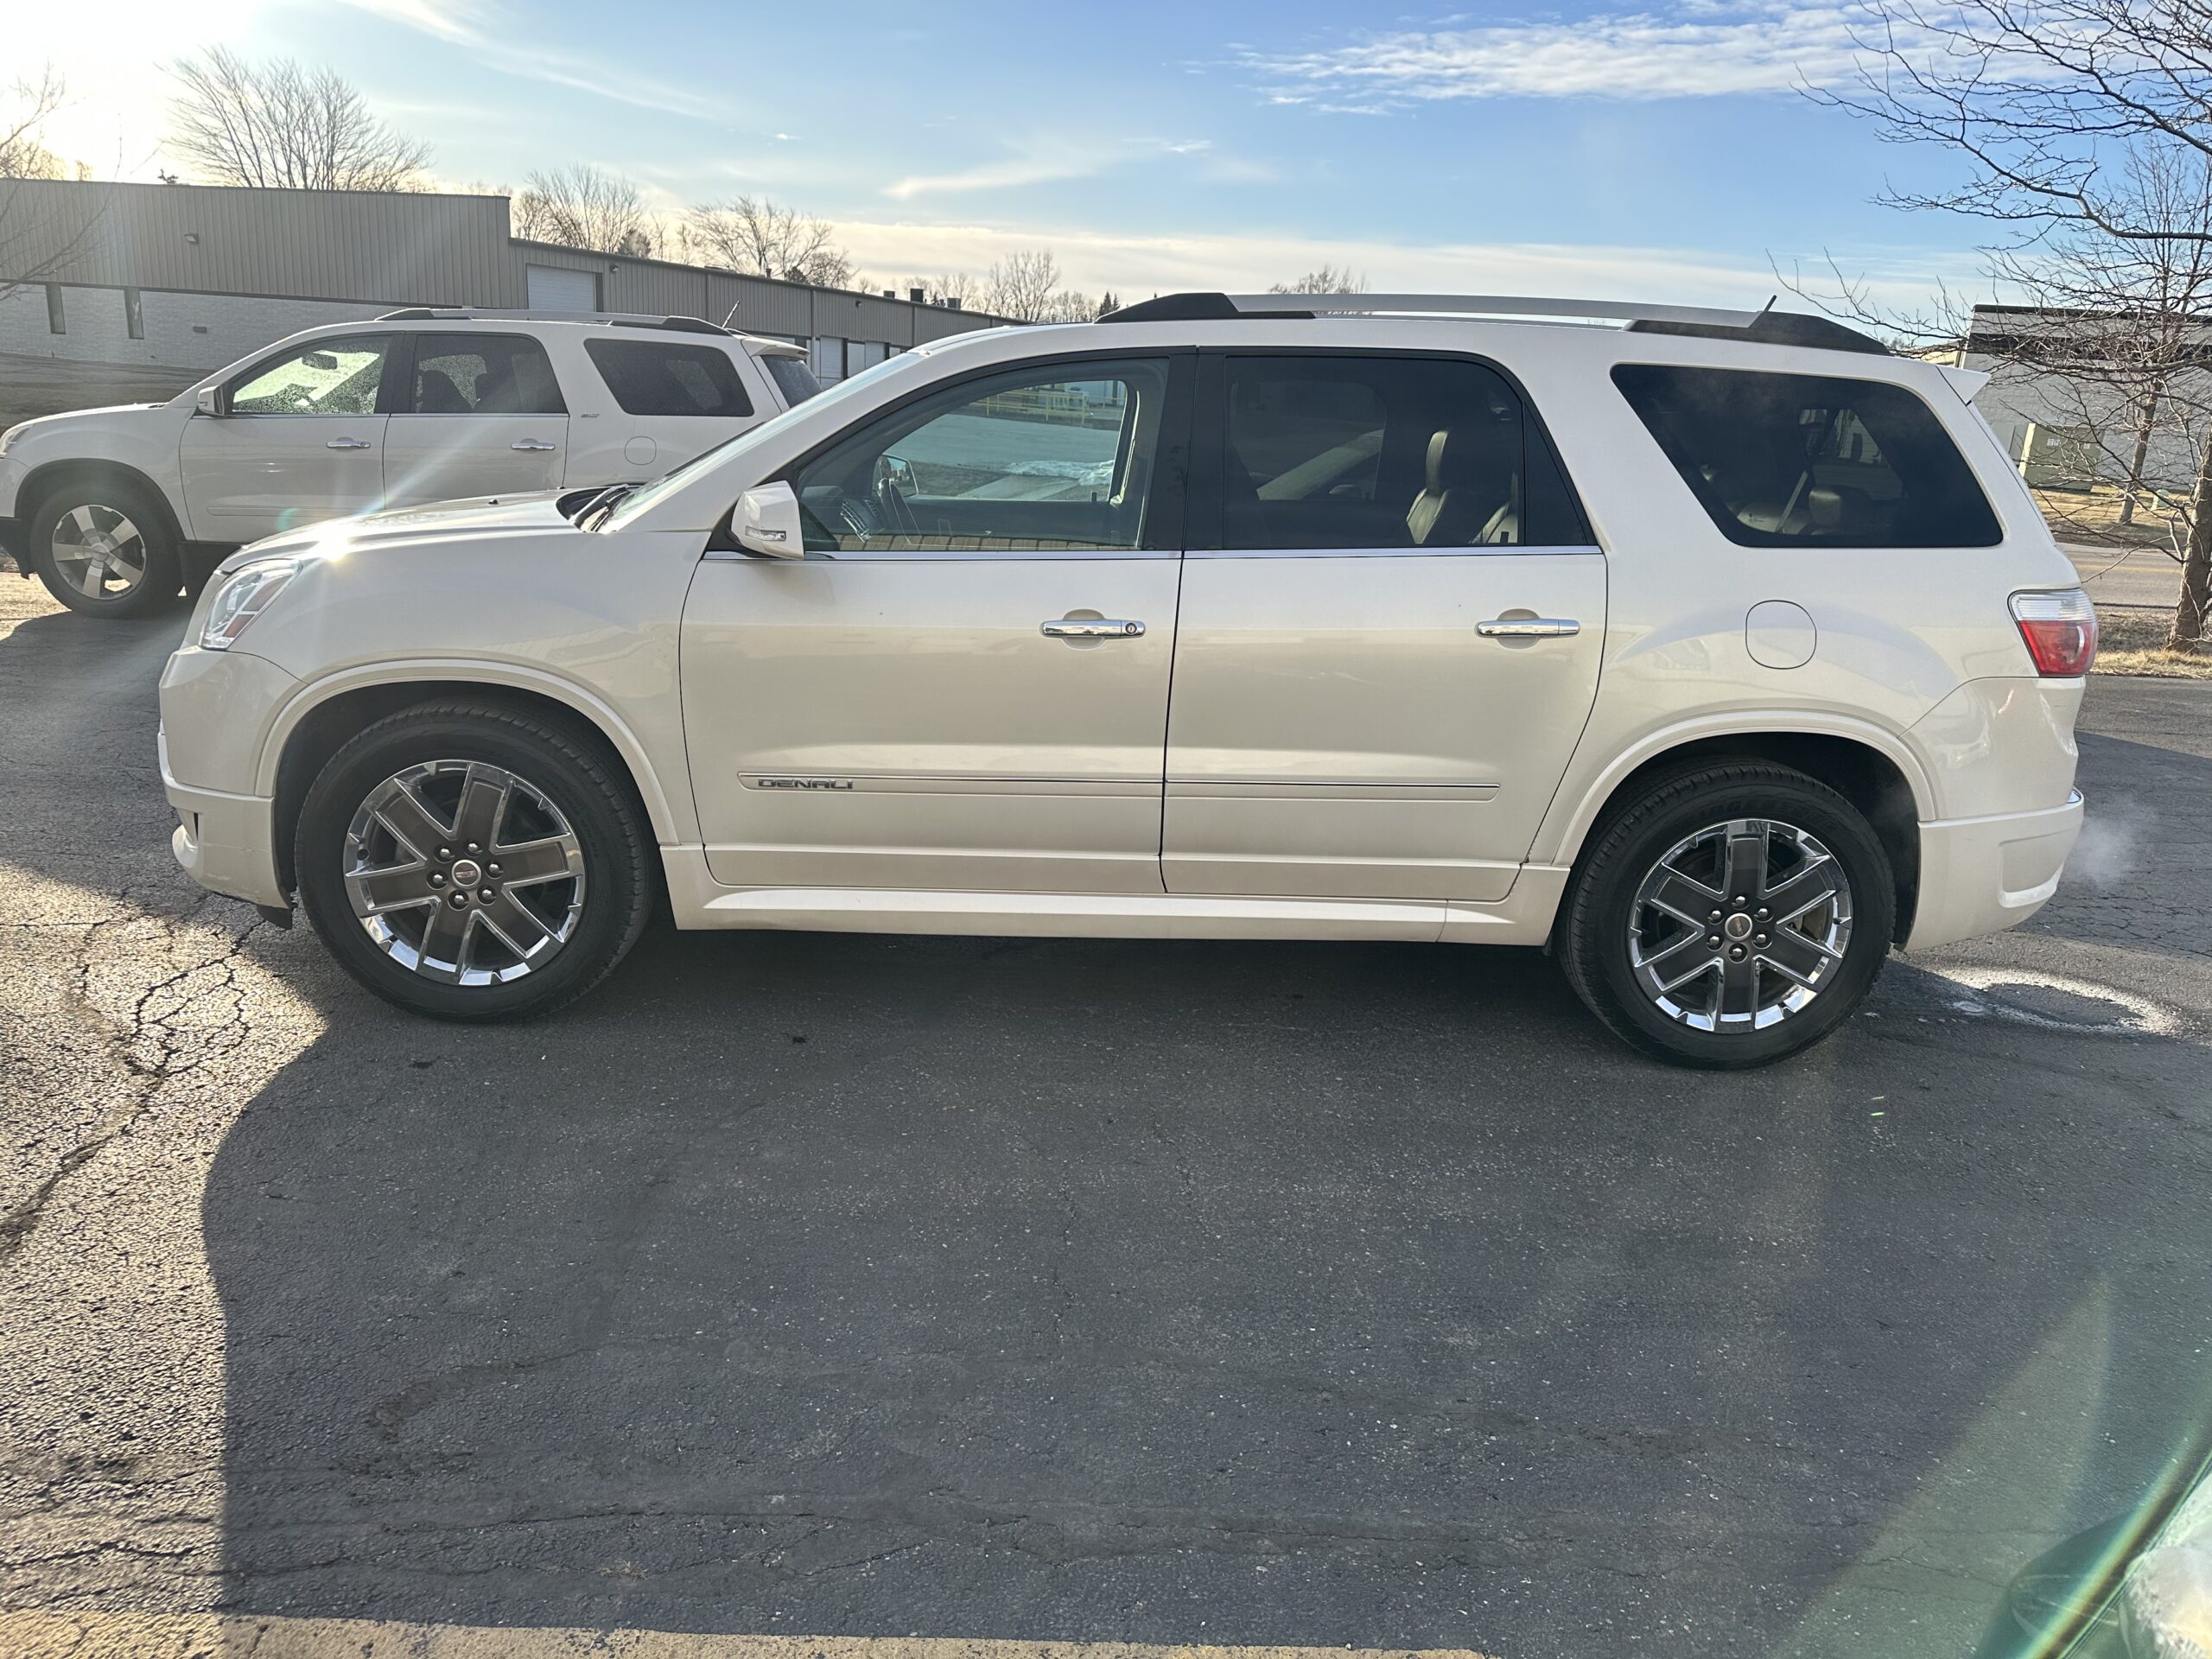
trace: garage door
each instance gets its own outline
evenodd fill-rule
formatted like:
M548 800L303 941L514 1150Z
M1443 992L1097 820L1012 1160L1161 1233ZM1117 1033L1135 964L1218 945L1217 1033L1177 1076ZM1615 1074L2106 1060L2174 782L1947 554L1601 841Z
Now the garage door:
M526 267L528 305L532 310L591 313L599 310L598 273L590 270L531 265Z

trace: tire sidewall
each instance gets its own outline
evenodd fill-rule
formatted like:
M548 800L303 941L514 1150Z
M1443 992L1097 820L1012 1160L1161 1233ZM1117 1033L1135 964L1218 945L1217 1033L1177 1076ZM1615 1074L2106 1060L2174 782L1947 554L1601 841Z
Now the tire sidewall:
M30 518L27 553L47 590L60 603L82 614L107 618L135 617L151 613L175 598L183 585L179 546L164 506L140 486L126 481L68 483L48 493ZM148 557L144 578L126 596L93 600L61 579L51 558L52 535L61 517L87 504L122 512L137 527Z
M1611 1026L1644 1051L1676 1062L1719 1070L1769 1064L1821 1040L1845 1020L1869 990L1888 955L1895 914L1894 878L1889 859L1871 826L1851 804L1818 784L1778 776L1661 795L1656 802L1631 810L1608 836L1576 889L1571 918L1576 981ZM1678 1024L1652 1004L1636 979L1626 942L1635 895L1659 858L1683 839L1719 822L1764 817L1804 830L1822 842L1839 861L1851 886L1853 924L1842 964L1812 1006L1765 1029L1750 1033L1705 1033Z
M605 779L569 742L527 725L504 726L496 717L434 711L394 717L355 738L328 761L303 802L295 836L295 870L299 895L311 924L342 965L366 987L407 1009L447 1020L486 1020L525 1017L559 1007L591 988L626 951L642 925L646 875L640 831ZM353 912L342 877L345 838L362 803L377 785L410 766L433 760L480 760L505 768L543 793L561 812L580 840L587 875L585 904L576 931L547 966L498 986L460 986L428 980L392 960L374 943Z

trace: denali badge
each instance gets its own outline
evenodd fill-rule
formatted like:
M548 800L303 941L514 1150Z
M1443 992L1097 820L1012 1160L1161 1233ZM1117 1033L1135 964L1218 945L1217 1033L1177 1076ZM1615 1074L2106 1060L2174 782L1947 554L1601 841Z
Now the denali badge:
M757 782L756 787L766 789L831 790L851 790L853 785L850 780L837 779L777 778L761 778Z

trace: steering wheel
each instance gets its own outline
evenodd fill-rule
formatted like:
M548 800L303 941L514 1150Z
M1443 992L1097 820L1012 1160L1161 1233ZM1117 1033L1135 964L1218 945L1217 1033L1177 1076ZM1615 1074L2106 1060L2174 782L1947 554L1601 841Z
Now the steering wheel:
M892 534L921 535L919 521L899 482L889 454L878 455L874 464L870 493L874 505Z

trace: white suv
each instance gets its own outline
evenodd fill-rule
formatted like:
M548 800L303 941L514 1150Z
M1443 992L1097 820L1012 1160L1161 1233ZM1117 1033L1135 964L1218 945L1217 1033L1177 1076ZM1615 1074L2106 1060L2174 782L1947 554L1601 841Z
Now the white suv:
M411 1010L466 1020L543 1012L581 995L614 968L664 893L679 926L998 934L1412 940L1548 945L1604 1022L1648 1052L1706 1066L1770 1061L1835 1027L1896 945L1929 946L2018 923L2051 895L2082 819L2072 726L2094 643L2094 614L1999 446L1965 399L1976 381L1812 318L1500 300L1486 308L1626 319L1625 328L1490 317L1484 302L1432 297L1169 296L1089 324L971 334L899 356L634 492L387 514L271 539L227 561L162 676L163 769L185 868L288 923L295 892L330 950L367 986Z
M584 317L410 308L376 320L308 329L209 377L165 404L81 410L21 423L0 435L0 541L66 605L91 615L131 616L158 607L231 550L276 532L383 507L651 478L820 391L798 346L734 334L695 318Z

